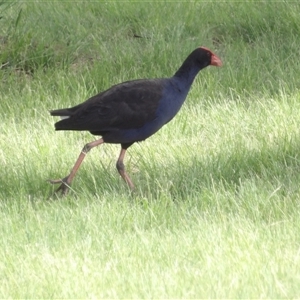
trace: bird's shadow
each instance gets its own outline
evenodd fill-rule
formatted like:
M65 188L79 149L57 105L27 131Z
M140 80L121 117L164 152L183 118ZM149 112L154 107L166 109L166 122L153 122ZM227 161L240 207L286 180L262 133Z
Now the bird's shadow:
M169 175L172 179L172 184L170 192L176 200L180 200L184 201L188 195L198 193L201 195L202 190L212 190L221 192L225 190L229 190L237 194L243 186L251 181L254 185L263 186L270 189L270 193L279 188L282 196L297 194L299 193L300 174L300 156L298 150L300 146L300 140L289 143L283 141L275 145L264 146L260 149L247 149L242 147L238 147L229 154L212 154L210 158L203 160L195 154L192 154L189 161L185 164L179 161L175 166L164 166L171 171Z

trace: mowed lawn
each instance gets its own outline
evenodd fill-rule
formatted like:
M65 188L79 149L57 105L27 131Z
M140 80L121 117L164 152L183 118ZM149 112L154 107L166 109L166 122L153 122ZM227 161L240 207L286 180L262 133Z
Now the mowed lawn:
M0 244L0 298L299 298L300 274L300 131L299 47L300 21L300 4L292 2L261 3L203 2L164 3L122 2L44 2L0 3L0 165ZM49 110L75 105L116 83L131 79L172 76L189 53L200 45L211 48L224 62L223 68L210 67L200 72L180 113L159 132L147 140L130 147L125 158L125 166L137 188L132 194L120 177L115 166L121 146L105 144L90 151L74 181L69 195L63 199L54 194L55 188L46 181L66 176L85 144L97 138L86 132L55 132L53 124L58 119L49 116Z

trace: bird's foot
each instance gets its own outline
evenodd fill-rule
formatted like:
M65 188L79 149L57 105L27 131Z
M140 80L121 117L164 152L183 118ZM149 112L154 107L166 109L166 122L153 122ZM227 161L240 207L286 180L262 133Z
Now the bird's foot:
M53 184L57 184L61 183L61 184L55 192L57 195L57 193L61 193L62 196L66 196L70 188L69 176L66 177L62 179L53 180L49 180L50 183Z

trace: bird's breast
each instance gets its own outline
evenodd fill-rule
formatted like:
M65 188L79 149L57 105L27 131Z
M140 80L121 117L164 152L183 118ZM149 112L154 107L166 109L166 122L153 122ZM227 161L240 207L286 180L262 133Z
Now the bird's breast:
M161 122L164 124L168 122L177 114L185 100L188 92L189 91L177 89L172 88L174 89L164 91L164 96L159 103L156 114L159 119L161 119Z

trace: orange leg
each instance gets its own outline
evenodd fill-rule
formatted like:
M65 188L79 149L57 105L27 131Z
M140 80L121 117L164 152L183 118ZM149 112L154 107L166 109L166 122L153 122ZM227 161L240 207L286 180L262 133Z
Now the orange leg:
M104 143L104 141L101 137L101 139L91 142L85 145L80 154L78 158L69 175L62 179L54 180L49 180L51 184L56 184L61 183L61 184L56 191L57 194L57 192L61 192L63 196L67 194L71 184L78 170L86 155L91 149Z
M124 164L123 162L126 151L126 149L122 148L118 159L116 165L118 171L121 176L128 185L132 190L134 189L134 185L125 170Z

